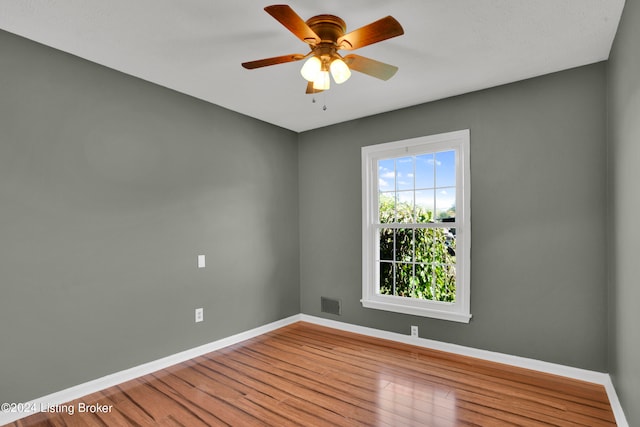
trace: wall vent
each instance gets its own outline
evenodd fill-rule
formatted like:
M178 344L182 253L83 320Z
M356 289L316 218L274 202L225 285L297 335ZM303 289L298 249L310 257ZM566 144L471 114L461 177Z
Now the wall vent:
M325 297L321 297L321 311L327 313L338 315L341 315L341 300L337 299L333 299Z

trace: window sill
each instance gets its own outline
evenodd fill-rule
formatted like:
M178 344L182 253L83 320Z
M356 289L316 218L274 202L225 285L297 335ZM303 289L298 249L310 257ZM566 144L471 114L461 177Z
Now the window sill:
M362 299L361 302L363 307L407 314L444 320L453 321L463 323L469 323L472 316L470 313L462 313L431 308L412 306L384 301Z

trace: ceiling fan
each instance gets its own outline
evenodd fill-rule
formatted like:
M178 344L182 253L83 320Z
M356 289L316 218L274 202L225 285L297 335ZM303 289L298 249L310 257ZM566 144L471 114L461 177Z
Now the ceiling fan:
M297 61L308 58L301 70L301 74L308 82L306 92L308 94L328 90L330 86L330 73L337 84L345 82L350 76L353 70L384 80L390 79L397 71L397 67L355 54L343 56L338 53L339 50L353 50L404 34L403 28L395 18L388 16L346 34L346 23L337 16L324 14L315 16L305 22L289 5L274 5L265 7L265 11L277 20L302 41L308 44L311 50L306 54L291 54L242 63L243 68L250 69Z

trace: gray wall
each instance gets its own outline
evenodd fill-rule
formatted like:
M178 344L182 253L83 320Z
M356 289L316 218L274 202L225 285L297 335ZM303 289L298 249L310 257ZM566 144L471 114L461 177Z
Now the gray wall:
M605 63L597 64L303 133L300 137L299 151L301 307L304 313L401 333L409 333L411 325L418 325L422 337L600 371L607 371L606 350L607 339L605 222L606 164L606 90ZM471 135L472 232L471 301L472 321L464 324L361 308L361 190L360 147L367 145L468 128ZM320 313L320 296L339 298L343 303L343 316Z
M0 231L0 403L25 401L255 327L299 312L297 146L296 134L139 80L0 31ZM204 307L205 322L194 324L194 308ZM207 269L196 269L196 255L207 254Z
M640 4L636 1L627 1L608 65L608 88L609 98L608 131L609 135L608 158L609 213L608 211L610 312L609 321L610 337L609 368L617 391L630 425L640 427L640 336L638 329L640 322L640 285L638 277L638 261L640 253L640 225L638 218L640 207L640 58L638 51L640 44Z

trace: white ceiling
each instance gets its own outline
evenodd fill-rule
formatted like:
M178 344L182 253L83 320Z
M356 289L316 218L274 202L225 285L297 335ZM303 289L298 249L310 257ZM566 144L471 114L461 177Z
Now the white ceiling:
M357 54L398 66L397 75L385 82L357 72L345 83L315 97L303 94L307 83L298 73L303 61L245 71L241 62L292 53L307 53L309 48L263 10L270 0L1 0L0 5L0 28L114 69L294 131L303 131L608 59L625 0L331 0L315 1L291 0L287 2L304 20L318 14L333 14L345 19L348 32L388 15L394 16L404 27L405 35L357 50Z

